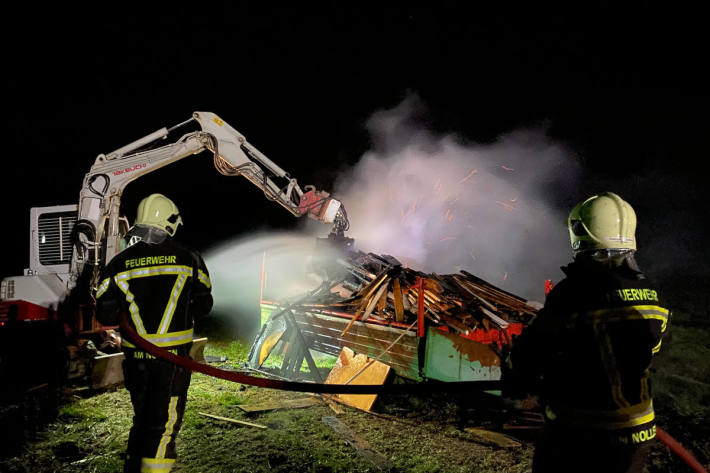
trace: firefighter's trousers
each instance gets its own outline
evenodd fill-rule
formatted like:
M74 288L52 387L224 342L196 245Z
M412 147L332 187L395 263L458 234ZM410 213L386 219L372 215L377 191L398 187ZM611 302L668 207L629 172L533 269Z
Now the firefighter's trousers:
M175 443L181 424L191 377L191 372L173 364L157 359L137 359L126 352L127 357L123 364L125 385L129 391L134 410L133 426L130 431L124 467L124 473L168 473L174 464L176 456Z
M587 473L639 473L644 471L647 454L651 441L638 445L613 445L605 436L594 433L577 430L556 429L546 426L536 443L532 469L532 473L551 473L564 472Z

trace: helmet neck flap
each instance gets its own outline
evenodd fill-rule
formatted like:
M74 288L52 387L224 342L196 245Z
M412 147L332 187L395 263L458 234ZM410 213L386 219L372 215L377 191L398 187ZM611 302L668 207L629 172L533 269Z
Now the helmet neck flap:
M137 224L133 226L125 236L126 243L126 247L130 247L139 242L144 242L148 244L154 245L163 243L170 235L165 231L154 226Z

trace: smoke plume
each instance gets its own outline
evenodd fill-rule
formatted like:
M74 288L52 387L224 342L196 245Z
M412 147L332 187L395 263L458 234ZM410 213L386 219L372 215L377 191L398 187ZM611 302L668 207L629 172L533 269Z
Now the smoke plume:
M377 113L369 119L368 127L375 145L352 170L342 175L337 182L336 194L345 203L351 223L351 234L360 250L393 255L413 268L427 272L450 273L463 269L528 299L543 300L544 279L560 280L559 268L570 259L569 241L564 223L568 208L561 212L552 204L555 192L563 192L578 175L578 166L567 150L549 140L542 129L518 130L501 136L493 145L466 145L454 135L438 137L417 124L413 119L421 105L416 97L410 97L395 109Z
M561 279L560 266L570 259L569 241L564 221L568 209L558 210L553 204L557 193L565 193L578 174L577 164L563 147L550 141L542 129L519 130L503 135L492 145L466 144L454 135L436 136L413 120L421 105L417 97L410 97L396 108L374 114L367 124L375 145L354 167L342 173L336 182L334 195L345 204L351 224L349 236L354 237L358 250L393 255L411 268L427 272L452 273L464 269L496 285L530 300L543 300L544 279ZM309 263L315 244L314 237L328 234L328 227L311 221L298 232L254 235L230 242L212 250L205 256L213 279L216 312L248 316L251 332L258 326L262 265L266 275L263 286L263 299L283 300L316 287L320 281L309 273Z

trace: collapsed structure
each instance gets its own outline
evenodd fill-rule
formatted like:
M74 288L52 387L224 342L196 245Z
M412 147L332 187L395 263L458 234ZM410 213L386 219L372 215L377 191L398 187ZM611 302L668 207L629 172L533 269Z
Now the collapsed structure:
M292 303L262 301L262 316L268 317L250 351L249 364L252 369L260 369L269 358L281 376L293 379L303 375L301 368L305 360L310 375L316 383L324 381L311 356L311 350L336 356L346 347L390 366L396 374L412 380L467 381L500 379L501 348L512 344L515 337L536 314L538 306L491 284L466 271L455 274L428 274L405 267L394 257L350 250L326 267L326 282L316 290Z

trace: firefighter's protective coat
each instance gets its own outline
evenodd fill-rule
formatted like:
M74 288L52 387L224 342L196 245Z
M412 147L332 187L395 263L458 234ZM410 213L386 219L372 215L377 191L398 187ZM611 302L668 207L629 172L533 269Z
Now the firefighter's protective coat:
M194 320L207 314L212 307L211 286L208 271L200 255L182 246L164 234L136 242L114 257L104 270L97 292L97 317L104 325L116 325L122 310L128 314L133 327L140 336L180 356L188 355L193 336ZM191 374L189 370L158 359L136 347L129 338L123 338L122 348L126 356L124 367L125 385L130 392L135 414L129 438L124 471L168 472L175 461L175 443L184 411Z
M517 377L526 390L540 394L545 406L546 428L537 442L533 463L533 471L628 472L642 471L649 442L657 433L648 371L653 357L660 349L663 334L667 327L669 311L663 307L659 295L642 274L629 253L620 265L578 257L575 262L563 269L568 276L549 293L544 307L533 322L519 337L511 355L513 381Z
M554 287L534 322L525 330L515 345L511 356L515 376L523 379L525 385L539 393L545 402L547 419L551 425L561 429L597 433L616 445L641 445L655 436L655 419L649 377L652 358L660 349L663 334L667 327L669 312L663 305L659 294L635 265L623 264L614 268L592 261L577 261L564 268L567 277Z

